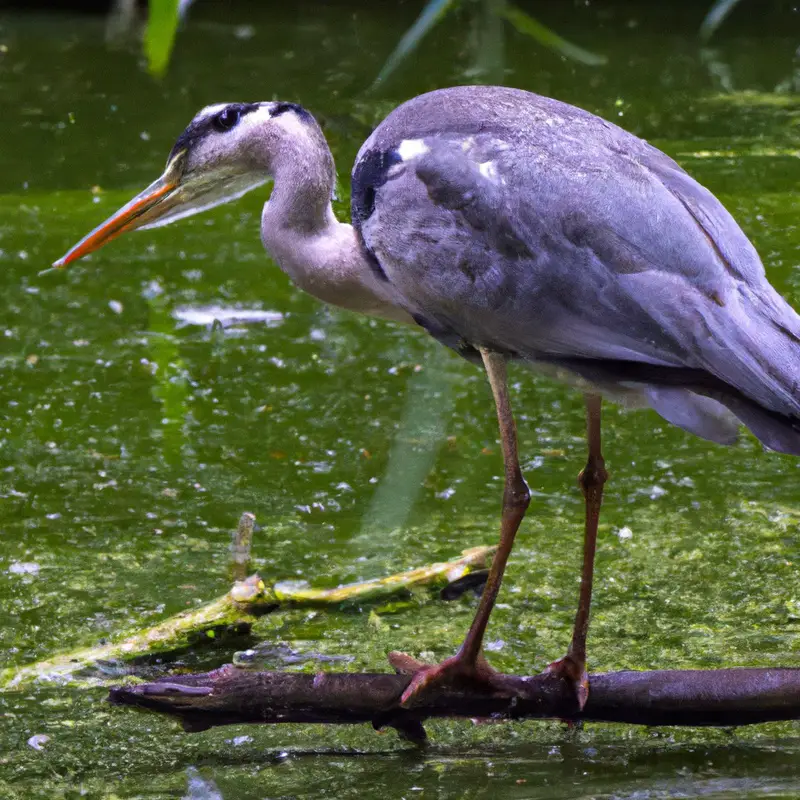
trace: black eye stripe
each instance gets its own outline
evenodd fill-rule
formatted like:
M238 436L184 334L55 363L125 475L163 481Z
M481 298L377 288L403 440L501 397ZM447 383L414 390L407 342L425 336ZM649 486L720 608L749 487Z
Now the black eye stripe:
M271 110L272 118L288 112L293 112L302 120L307 121L314 118L309 112L299 104L290 102L277 102Z

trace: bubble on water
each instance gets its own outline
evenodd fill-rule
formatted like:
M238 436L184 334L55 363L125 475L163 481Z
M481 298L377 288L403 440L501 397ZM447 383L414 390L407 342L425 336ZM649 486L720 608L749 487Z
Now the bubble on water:
M40 570L40 565L35 562L24 562L14 561L8 566L8 574L27 575L38 575Z
M50 737L45 734L37 734L32 736L27 740L27 744L32 748L38 751L43 750L45 744L50 741Z
M141 293L144 298L149 300L159 296L163 293L164 290L162 286L158 281L154 279L144 284Z

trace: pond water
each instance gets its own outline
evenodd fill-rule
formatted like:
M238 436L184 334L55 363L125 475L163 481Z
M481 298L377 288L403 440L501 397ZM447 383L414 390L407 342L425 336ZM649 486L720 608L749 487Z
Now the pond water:
M477 79L473 6L444 22L378 93L364 93L420 5L198 4L180 35L169 72L160 83L147 75L134 44L106 45L101 17L6 13L0 20L0 208L0 666L21 665L148 625L226 592L230 530L244 509L257 514L256 563L261 575L331 586L441 560L496 539L502 469L490 392L480 372L414 331L326 308L293 288L262 250L257 229L264 192L171 227L125 237L66 272L38 275L67 247L160 173L171 144L199 107L224 100L283 99L301 102L322 120L340 169L339 215L348 215L348 172L358 147L374 124L397 103L426 89ZM478 798L797 797L800 790L800 726L787 724L704 731L591 725L573 732L556 723L489 725L438 721L425 752L366 728L234 727L187 735L171 720L105 704L106 689L40 685L0 694L0 795L4 798ZM590 657L591 669L800 665L800 463L765 451L747 434L735 448L716 447L670 427L652 412L607 408L604 446L610 473L600 535ZM757 34L722 29L712 49L698 46L695 16L622 4L586 8L565 4L547 21L569 38L609 58L606 67L579 66L506 28L492 44L491 73L505 82L582 105L655 142L721 197L756 244L776 288L800 306L800 171L795 29L765 22ZM576 601L583 509L575 478L584 457L582 398L517 368L511 373L523 458L533 497L489 632L491 662L506 671L531 674L565 651ZM384 670L390 648L441 658L455 649L474 611L474 597L450 603L430 599L374 609L280 611L262 619L258 636L302 652L348 657L347 669ZM181 656L194 669L210 668L231 659L231 646ZM319 662L280 663L275 668L314 670Z

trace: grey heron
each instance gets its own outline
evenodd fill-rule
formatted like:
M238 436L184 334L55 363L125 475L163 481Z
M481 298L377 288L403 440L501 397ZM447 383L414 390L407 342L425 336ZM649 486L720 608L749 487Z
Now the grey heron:
M400 653L389 654L392 665L413 675L400 703L410 706L438 686L463 681L502 691L502 679L482 657L482 641L517 531L530 501L520 465L506 374L507 361L524 361L570 383L586 396L588 460L579 478L585 500L584 554L577 615L568 652L547 669L571 683L579 708L587 699L586 647L598 522L606 475L601 447L601 396L648 405L669 422L713 442L732 444L742 422L769 449L800 456L800 318L767 280L755 248L719 201L669 157L639 138L590 113L555 100L512 88L466 86L439 90L412 99L392 111L361 147L352 172L352 224L339 222L332 211L335 163L320 126L306 109L289 102L226 103L201 110L175 142L163 175L55 262L61 268L130 230L162 225L234 199L271 179L274 185L263 210L261 232L264 248L297 285L324 302L420 327L448 347L485 367L496 405L505 470L499 546L475 617L457 654L437 665L424 665Z

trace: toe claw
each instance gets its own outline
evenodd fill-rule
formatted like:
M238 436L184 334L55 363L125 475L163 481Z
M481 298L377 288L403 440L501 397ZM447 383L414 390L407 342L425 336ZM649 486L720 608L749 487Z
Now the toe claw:
M413 673L411 680L401 696L399 705L403 708L410 708L419 704L427 693L430 687L444 688L450 686L459 676L458 668L453 666L449 659L438 665L423 665Z

